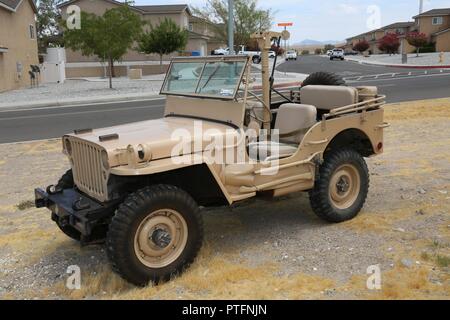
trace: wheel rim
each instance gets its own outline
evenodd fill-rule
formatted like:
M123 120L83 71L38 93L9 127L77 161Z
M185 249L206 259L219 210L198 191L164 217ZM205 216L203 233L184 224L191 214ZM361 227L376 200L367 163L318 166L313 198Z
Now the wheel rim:
M150 213L141 223L137 229L134 240L134 249L137 256L141 263L150 268L162 268L167 266L174 262L181 254L186 247L188 235L188 228L185 220L179 212L171 209L162 209Z
M336 169L331 179L329 187L329 194L332 204L337 208L342 210L347 209L353 205L357 199L360 191L361 181L359 173L356 167L350 164L344 164Z

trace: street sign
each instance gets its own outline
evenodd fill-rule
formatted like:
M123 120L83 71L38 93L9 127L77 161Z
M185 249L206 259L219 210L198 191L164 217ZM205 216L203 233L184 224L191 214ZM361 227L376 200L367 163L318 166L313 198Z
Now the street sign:
M290 39L290 32L286 30L284 30L283 32L282 30L281 36L282 40L286 41Z
M289 23L278 23L278 26L281 27L292 27L294 24L291 22L287 22Z

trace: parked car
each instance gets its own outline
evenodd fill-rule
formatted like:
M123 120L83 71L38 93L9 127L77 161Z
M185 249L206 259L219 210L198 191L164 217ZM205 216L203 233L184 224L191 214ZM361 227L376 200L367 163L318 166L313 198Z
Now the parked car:
M296 51L294 50L290 50L288 51L287 51L286 55L286 59L287 61L292 60L297 60L297 56L298 56Z
M343 60L345 59L344 50L342 49L333 49L331 54L330 56L330 60L338 59Z
M353 50L349 51L347 51L343 54L347 56L348 55L358 55L358 52Z
M214 50L212 53L212 55L229 55L230 51L229 48L221 48Z
M299 97L278 106L262 102L251 85L250 56L225 56L221 57L182 57L173 59L161 90L166 97L164 117L102 129L80 129L62 136L62 147L71 167L61 178L57 184L35 189L35 204L37 208L47 207L51 212L51 218L65 235L86 245L106 241L105 249L114 271L131 283L140 286L167 281L186 270L194 261L202 245L204 236L203 208L235 205L242 205L251 198L264 198L269 208L270 200L303 191L309 193L312 211L326 221L337 223L354 219L361 210L368 195L370 174L364 158L383 154L383 132L390 125L384 121L385 96L379 95L376 87L356 87L342 86L345 82L336 75L322 72L313 73L290 96L300 91ZM282 133L285 140L279 141L257 139L252 142L244 132L248 126L259 132L267 126L269 135L272 129ZM260 69L263 82L263 97L270 97L269 68L266 64ZM229 155L237 155L242 151L248 162L229 162ZM249 99L238 94L241 88L249 92ZM274 218L287 223L281 213ZM273 110L277 113L276 121L272 121ZM273 212L279 207L272 201ZM60 164L56 163L56 170L60 170Z
M258 64L261 63L261 52L259 51L252 51L246 50L245 46L240 46L240 50L238 51L238 55L252 56L252 61L254 64ZM276 52L274 51L269 51L268 54L269 58L275 58L276 56Z
M327 53L328 56L332 56L331 55L333 51L334 50L328 50Z

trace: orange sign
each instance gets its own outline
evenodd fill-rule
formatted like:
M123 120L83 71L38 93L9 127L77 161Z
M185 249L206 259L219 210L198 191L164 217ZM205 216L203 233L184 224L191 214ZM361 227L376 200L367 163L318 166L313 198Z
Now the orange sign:
M281 27L288 27L293 26L293 23L291 22L287 23L278 23L278 26Z

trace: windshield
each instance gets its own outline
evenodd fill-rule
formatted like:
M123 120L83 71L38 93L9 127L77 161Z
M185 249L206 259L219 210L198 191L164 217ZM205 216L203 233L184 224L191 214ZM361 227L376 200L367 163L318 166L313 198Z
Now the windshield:
M210 98L234 99L240 84L241 80L246 64L246 60L236 61L203 61L190 62L182 61L183 62L174 61L171 66L162 89L161 93L168 94L212 97Z

